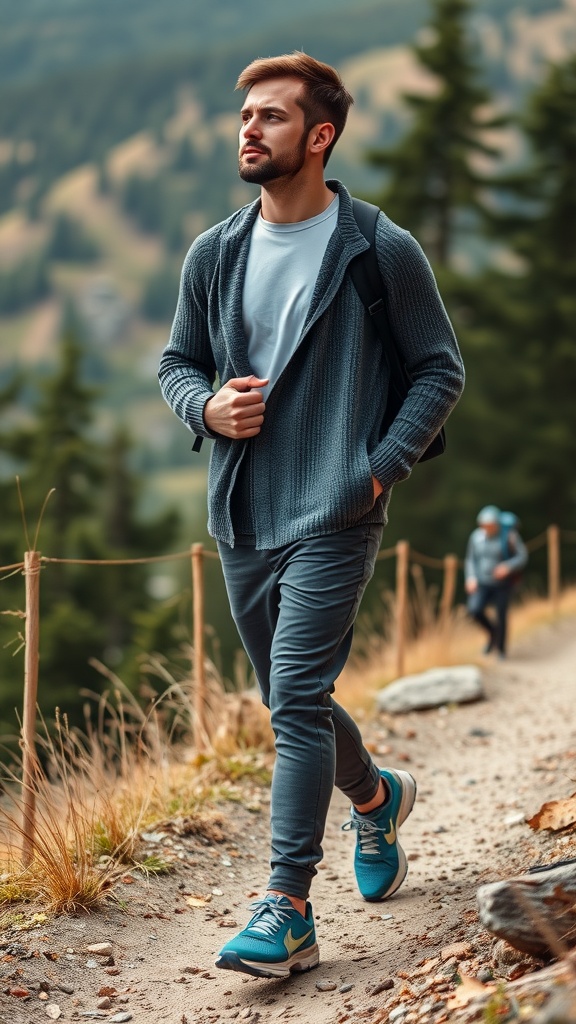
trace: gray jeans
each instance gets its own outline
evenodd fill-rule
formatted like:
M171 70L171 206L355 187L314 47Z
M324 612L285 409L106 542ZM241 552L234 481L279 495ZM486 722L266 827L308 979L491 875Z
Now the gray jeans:
M372 575L383 527L371 524L353 527L335 534L302 540L278 549L259 551L253 546L218 544L231 608L244 647L254 667L264 703L270 710L277 754L271 791L271 873L268 887L306 900L321 855L324 828L334 784L356 805L371 801L379 784L379 771L363 744L358 728L348 713L331 697L335 682L349 656L353 625L364 590Z

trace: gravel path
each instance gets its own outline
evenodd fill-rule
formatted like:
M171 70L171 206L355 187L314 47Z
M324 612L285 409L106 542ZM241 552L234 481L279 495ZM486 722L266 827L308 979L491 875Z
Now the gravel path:
M517 647L508 662L486 664L486 702L364 722L363 729L379 762L406 768L416 776L419 789L415 809L402 830L402 842L409 859L409 876L397 895L382 904L365 904L356 891L352 869L353 836L340 830L349 808L336 792L326 831L325 857L312 893L321 958L319 969L278 983L213 969L215 952L247 919L246 906L267 879L267 813L253 814L241 806L230 811L230 839L210 846L190 837L180 840L182 859L176 875L149 883L130 875L120 890L126 906L89 917L48 922L33 931L5 936L0 954L1 991L20 983L34 993L28 1001L0 993L0 1023L27 1024L48 1020L47 1006L59 1005L62 1020L132 1020L138 1024L224 1024L228 1022L292 1020L305 1024L384 1021L399 1002L409 1004L408 1021L456 1019L441 1006L451 993L455 966L471 977L495 968L494 941L477 923L475 893L479 884L515 874L535 863L549 862L574 853L573 840L532 833L522 818L536 811L544 800L569 795L576 787L576 722L574 714L576 639L575 621L564 620L537 631ZM111 941L114 963L88 955L87 944ZM111 1008L97 1010L98 992L108 987ZM30 986L41 982L48 991L43 1002ZM432 999L425 993L432 975L436 978ZM20 944L21 952L10 950L9 944Z

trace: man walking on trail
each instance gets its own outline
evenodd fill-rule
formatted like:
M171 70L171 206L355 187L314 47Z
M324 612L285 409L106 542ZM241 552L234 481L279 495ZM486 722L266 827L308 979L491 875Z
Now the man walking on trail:
M261 197L198 237L186 257L173 329L160 366L161 387L168 404L197 436L214 438L208 485L209 531L217 541L233 616L256 673L264 703L270 708L277 752L271 795L271 872L265 896L254 904L249 925L221 949L216 966L263 977L282 977L317 966L318 950L309 892L321 856L324 827L334 784L352 801L349 828L356 830L355 874L362 897L370 901L388 898L402 884L408 868L396 833L412 809L417 786L409 773L375 766L351 717L333 700L334 684L348 657L358 605L373 570L393 484L406 479L457 401L463 385L463 370L455 338L427 261L415 240L380 212L376 232L377 257L397 345L414 384L387 433L381 429L390 381L386 352L347 273L351 260L369 247L354 218L351 197L340 181L324 179L324 166L343 129L352 99L335 70L301 53L253 61L241 74L236 87L245 91L239 138L239 176L261 186Z
M465 585L468 598L467 606L469 614L487 633L487 640L483 654L494 652L499 658L504 658L506 653L508 607L518 573L524 568L528 560L527 550L517 529L518 519L513 513L501 511L497 506L488 505L481 509L477 517L477 527L469 537L465 560ZM491 618L485 613L488 606L494 607L495 617Z

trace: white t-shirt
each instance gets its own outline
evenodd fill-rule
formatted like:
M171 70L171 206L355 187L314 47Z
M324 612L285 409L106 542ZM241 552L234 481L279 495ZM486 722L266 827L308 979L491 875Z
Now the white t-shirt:
M322 214L301 222L284 224L268 222L258 215L253 227L243 291L242 308L244 329L248 342L248 355L253 372L262 379L269 378L271 383L263 390L266 395L284 369L298 344L328 241L334 230L338 215L339 199L337 195Z

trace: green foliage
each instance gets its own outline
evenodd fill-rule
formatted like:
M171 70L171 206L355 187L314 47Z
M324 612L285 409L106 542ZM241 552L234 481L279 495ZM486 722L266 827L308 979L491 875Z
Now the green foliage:
M160 554L173 543L178 527L178 516L169 510L144 523L138 514L139 482L131 468L132 443L125 429L119 426L108 441L95 438L92 427L97 393L82 380L83 348L73 323L67 324L62 335L59 363L54 373L39 383L39 394L30 425L5 428L4 437L9 453L19 462L26 516L33 522L52 488L39 535L39 547L44 555L65 559L128 559ZM99 689L101 677L88 664L92 657L121 670L132 649L137 614L146 611L153 618L155 603L147 591L148 567L139 564L118 566L48 563L43 567L40 590L41 608L40 706L49 717L59 703L75 722L82 720L82 688ZM0 619L0 667L3 683L0 699L0 723L14 727L13 707L21 704L22 656L12 656L22 624L14 615ZM5 565L21 560L23 549L34 543L32 525L24 539L19 523L14 487L5 478L0 484L0 496L7 498L10 518L4 518L0 533L0 549ZM3 583L2 608L18 612L23 606L22 584L16 579ZM0 404L8 412L16 394L13 386Z
M447 456L415 469L409 483L396 488L391 505L387 542L406 536L419 549L440 556L450 548L460 554L480 506L491 501L520 515L524 535L530 539L551 522L570 528L576 505L576 487L570 467L576 464L576 353L573 340L576 327L576 201L573 178L576 150L576 62L575 58L553 68L530 101L520 124L529 144L530 157L525 167L494 182L499 212L490 216L491 240L506 246L514 258L514 271L504 272L493 267L471 278L437 266L440 289L460 342L467 371L467 389L447 425ZM568 547L563 554L563 574L568 580L576 573L576 554ZM536 582L531 573L538 564L542 583L544 564L532 558L527 575L528 583Z
M0 270L0 314L12 314L26 308L47 296L51 290L47 261L44 252L27 257L8 268Z
M16 5L9 0L0 0L0 18L3 28L0 46L0 74L3 79L37 77L62 68L91 66L97 63L108 64L116 58L186 48L190 50L217 44L222 37L234 38L246 32L246 25L263 27L278 24L284 28L286 13L284 8L256 0L248 0L241 7L232 0L222 0L216 5L207 0L194 0L184 3L180 0L167 0L162 4L146 0L103 0L96 6L89 0L52 0L47 11L45 0L32 0ZM317 13L331 14L348 5L348 0L314 0ZM292 0L291 15L299 19L308 14L308 0Z
M162 223L162 195L161 182L157 177L146 178L134 173L127 179L122 188L121 197L122 206L126 213L135 217L139 225L145 232L158 233Z
M186 175L178 175L164 172L154 177L145 177L135 174L127 178L120 191L121 206L127 214L133 217L143 232L162 235L167 251L176 251L181 248L183 240L183 219L186 211L194 208L196 196L190 177Z
M80 223L68 214L60 213L55 219L47 249L46 254L49 259L84 263L93 261L100 255L100 249L94 241L85 231Z
M511 1000L506 991L505 983L501 982L484 1007L482 1013L482 1018L485 1024L499 1024L516 1016Z
M496 155L482 140L482 132L501 123L480 113L490 97L488 91L478 84L479 72L472 45L467 35L466 23L473 8L468 0L432 0L432 15L429 31L432 40L413 48L420 63L437 81L432 95L407 94L403 97L412 114L412 123L407 133L394 148L373 150L368 157L370 163L389 172L388 182L380 202L390 216L419 237L435 262L444 266L449 261L461 214L480 207L479 192L484 180L473 170L471 159L477 153Z
M484 316L492 334L487 340L488 359L498 366L499 373L488 382L495 415L492 435L514 455L514 474L517 494L523 503L539 509L546 522L568 523L573 520L576 498L573 475L568 469L576 462L576 418L574 395L576 388L576 353L573 341L576 324L576 197L572 172L576 158L576 57L553 68L530 102L523 125L531 150L530 163L521 174L501 179L499 186L507 192L508 212L500 218L499 231L517 257L521 271L515 276L494 275L490 282L491 297Z
M149 279L146 285L141 306L143 314L151 321L168 321L173 317L177 299L180 274L180 268L174 262L166 261Z

